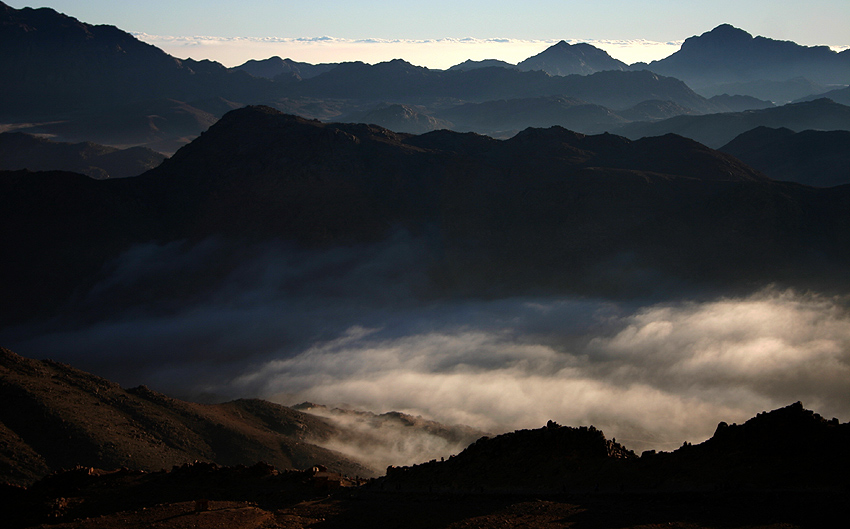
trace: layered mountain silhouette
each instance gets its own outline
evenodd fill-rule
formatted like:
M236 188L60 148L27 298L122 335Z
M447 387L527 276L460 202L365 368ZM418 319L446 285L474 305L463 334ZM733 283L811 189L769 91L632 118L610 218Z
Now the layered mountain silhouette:
M694 88L700 88L726 83L757 81L761 80L782 81L800 77L822 84L850 84L850 53L846 51L838 53L825 46L806 47L789 41L780 41L760 36L754 37L745 31L727 24L723 24L704 34L686 39L679 50L667 58L652 62L646 67L655 72L681 79Z
M177 59L112 26L93 26L49 9L14 9L2 3L0 41L5 46L0 68L13 73L0 88L0 119L6 129L51 136L65 142L89 141L118 147L145 146L170 155L235 107L260 103L310 118L368 121L399 131L416 133L447 128L504 136L530 126L560 125L587 133L615 130L628 121L655 121L676 115L733 112L767 107L766 101L736 97L744 94L784 101L827 89L824 84L832 81L819 77L773 78L729 79L716 72L743 71L756 75L761 71L752 64L801 64L817 72L827 67L838 76L848 55L756 37L726 25L688 41L677 54L651 65L626 65L589 44L568 45L564 40L515 66L499 61L467 61L445 71L418 67L399 59L373 65L356 62L316 65L275 57L229 69L215 62ZM700 96L679 79L664 76L671 72L692 83L691 71L711 77L714 88L726 88L731 98L703 86L712 101ZM580 100L597 107L562 106L546 119L540 117L551 105L545 98ZM452 116L475 113L470 104L486 104L477 110L503 107L492 118L468 116L459 122ZM756 92L735 88L735 84L782 84ZM738 130L720 142L698 137L716 148L744 130Z
M19 258L1 263L3 276L19 278L6 289L2 321L21 321L74 306L77 315L140 304L173 304L200 295L237 265L243 249L266 240L285 241L308 249L380 242L400 230L422 237L429 257L429 295L516 294L538 291L619 295L663 288L674 277L676 284L727 286L772 282L827 287L841 285L848 278L839 271L848 261L849 189L817 189L775 182L730 156L674 134L634 141L608 134L587 136L558 127L526 130L507 141L441 130L416 136L361 124L327 124L282 114L268 107L248 107L233 111L154 170L132 179L98 181L68 173L5 172L0 179L0 203L6 219L0 233L8 250ZM212 237L222 241L215 257L190 273L158 275L155 290L110 281L108 290L94 289L117 257L139 244L205 240Z
M326 73L289 86L286 90L292 95L320 98L337 98L417 101L450 98L479 102L490 100L562 95L576 98L615 109L625 109L647 100L668 100L700 112L717 111L714 106L679 80L660 76L648 71L600 71L590 75L552 76L542 71L525 71L495 67L444 71L415 66L400 59L372 65L362 63L345 63Z
M634 122L617 129L616 132L630 138L638 138L673 133L691 138L713 148L719 148L744 132L760 126L775 128L787 128L797 132L809 129L820 130L850 130L850 107L825 98L821 98L809 102L789 104L773 108L692 116L680 115L665 120L653 122Z
M460 131L471 131L496 137L508 137L527 127L543 127L560 126L582 133L595 134L616 129L630 122L653 122L681 115L696 115L700 113L669 100L646 100L630 108L615 111L610 108L576 98L563 96L542 96L544 97L488 101L481 103L469 103L436 111L435 116L444 118L449 122L433 128L447 128ZM746 96L716 96L709 100L715 107L726 112L768 108L773 107L771 103ZM393 128L391 120L374 122L394 130L405 130Z
M756 110L775 107L775 105L770 101L758 99L754 97L742 95L730 95L725 93L713 96L708 100L712 103L723 108L725 112L740 112L748 110Z
M729 153L776 180L787 180L813 186L823 187L850 184L850 131L820 131L808 130L796 133L786 128L758 127L740 135L719 149Z
M62 142L80 142L91 141L121 148L132 146L143 147L162 153L171 154L196 137L214 123L225 113L244 105L219 98L189 102L172 99L161 99L130 103L121 103L94 108L68 116L64 119L38 122L13 123L8 127L18 131L38 135L48 136Z
M522 71L541 70L556 76L563 76L577 74L584 75L606 70L618 70L623 71L628 69L628 65L612 57L605 51L586 43L580 43L571 45L562 40L544 51L517 64L517 68Z
M591 104L576 98L560 96L545 96L543 97L489 101L482 103L469 103L441 111L437 114L448 120L454 130L465 131L473 131L495 137L508 137L527 127L549 127L557 125L584 133L597 133L630 122L620 115L629 111L618 113L600 105Z
M9 132L0 134L0 170L20 170L43 171L56 170L78 172L94 178L116 178L136 176L159 165L166 156L146 148L136 147L123 150L87 142L75 144L62 143L24 133Z
M822 98L827 98L844 105L850 105L850 87L832 90L819 95L809 96L801 98L798 102L810 101Z
M822 95L831 91L829 86L817 83L802 77L796 77L785 81L763 80L740 82L723 83L697 89L699 94L708 97L721 96L725 94L730 94L734 96L746 96L773 102L780 105L790 102L797 102L805 98L817 99L822 97L826 97L838 100L828 95Z

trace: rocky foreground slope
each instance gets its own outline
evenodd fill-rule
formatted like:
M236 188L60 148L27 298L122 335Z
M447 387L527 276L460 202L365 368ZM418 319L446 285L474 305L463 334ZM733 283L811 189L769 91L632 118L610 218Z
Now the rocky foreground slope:
M338 453L321 448L314 443L333 436L337 429L328 421L265 401L246 399L215 405L201 405L173 399L142 386L125 390L116 384L60 363L26 359L6 349L0 350L0 480L18 484L28 484L54 471L82 466L110 469L158 470L199 460L225 465L250 464L263 460L281 469L304 469L320 463L340 473L365 476L374 475L372 471Z

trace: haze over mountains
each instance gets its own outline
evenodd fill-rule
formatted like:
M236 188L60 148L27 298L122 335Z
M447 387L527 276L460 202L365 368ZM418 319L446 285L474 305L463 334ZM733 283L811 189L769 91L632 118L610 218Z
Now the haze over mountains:
M845 54L757 37L727 25L688 40L680 52L650 65L626 65L589 44L568 44L562 41L514 66L485 60L444 71L417 67L401 60L373 65L358 63L332 63L316 65L276 57L252 61L230 70L214 62L176 59L114 27L89 25L48 9L15 9L2 5L4 54L0 67L15 74L7 78L0 94L9 106L0 108L0 118L6 129L48 135L60 141L89 141L122 147L139 145L170 154L207 128L227 111L248 104L265 104L284 111L322 120L354 120L370 114L375 123L401 132L420 132L445 128L506 136L529 126L559 125L585 133L612 131L626 122L661 120L676 115L702 114L764 108L766 99L781 103L829 90L834 83L849 84ZM469 104L494 104L499 101L525 100L526 110L511 110L478 127L482 119L453 120ZM605 108L576 108L543 121L534 116L551 114L543 98L566 98ZM724 95L717 87L726 84L729 93L757 99L705 99L690 89L699 86L705 96ZM419 115L405 114L378 112L388 105L406 105ZM711 87L691 75L696 70L718 81Z

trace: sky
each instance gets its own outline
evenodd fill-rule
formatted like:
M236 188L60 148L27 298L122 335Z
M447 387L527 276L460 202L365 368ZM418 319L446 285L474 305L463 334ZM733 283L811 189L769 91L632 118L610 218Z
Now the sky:
M682 40L728 22L753 34L808 45L827 45L842 49L850 44L850 2L843 0L815 0L804 2L783 0L713 1L652 0L614 0L582 1L534 0L498 7L482 0L433 0L429 1L385 0L312 1L248 0L237 3L219 0L150 0L144 3L103 0L45 0L41 3L7 1L11 7L49 7L91 24L112 24L180 58L214 59L228 66L276 55L310 63L358 60L373 63L400 57L422 67L445 68L468 59L492 58L516 63L561 40L593 43L626 63L659 59L676 51Z

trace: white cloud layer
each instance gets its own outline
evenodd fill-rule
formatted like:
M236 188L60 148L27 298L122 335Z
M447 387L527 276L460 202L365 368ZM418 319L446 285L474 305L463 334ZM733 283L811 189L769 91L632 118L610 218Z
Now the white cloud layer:
M606 318L602 335L534 333L527 328L528 306L515 308L516 324L491 327L457 324L405 336L392 336L382 330L353 326L335 339L316 343L295 357L271 361L233 381L235 387L264 394L287 393L289 399L314 401L379 411L399 410L453 423L466 423L491 431L538 427L550 419L566 425L594 424L634 449L672 449L685 441L700 442L710 436L718 421L742 421L756 413L800 400L820 413L848 417L850 405L850 315L838 300L789 292L766 291L747 298L649 306L627 315ZM551 305L541 301L538 311Z
M133 33L140 40L156 46L178 58L211 59L230 67L239 65L250 59L264 59L274 56L315 64L333 62L359 61L374 63L400 58L417 65L431 68L444 69L467 60L497 59L512 63L517 63L544 50L558 40L529 40L502 38L449 38L422 40L402 39L348 39L325 36L299 38L265 37L165 36ZM647 62L668 56L679 49L682 41L656 42L642 39L630 40L593 40L567 39L568 43L588 42L606 51L612 56L629 64L642 61Z
M730 297L703 292L698 300L667 299L621 301L564 298L446 299L429 297L427 257L423 242L401 232L384 243L322 250L301 250L271 243L239 253L239 266L189 299L149 305L135 297L150 284L161 284L161 292L190 280L199 263L225 259L231 250L220 241L139 245L108 267L105 279L62 319L2 331L0 342L23 355L59 360L128 385L144 384L176 396L216 395L223 399L258 396L289 404L305 401L377 412L399 411L443 422L467 424L491 432L540 427L550 420L573 426L593 424L634 450L675 448L685 441L701 442L710 436L719 421L736 422L797 401L828 417L850 418L850 300L769 289L748 296Z

